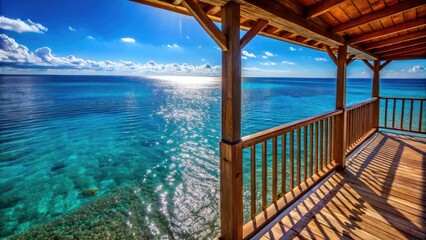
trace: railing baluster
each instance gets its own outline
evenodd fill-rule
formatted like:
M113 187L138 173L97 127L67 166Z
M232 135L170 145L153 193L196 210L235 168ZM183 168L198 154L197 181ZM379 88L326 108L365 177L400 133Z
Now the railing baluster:
M315 172L316 174L319 170L319 153L318 155L319 139L318 122L316 122L315 125L315 139L316 137L315 144L315 156L316 160L315 164L316 168L315 167Z
M301 164L301 128L298 128L297 131L297 180L296 178L297 186L301 185L300 184Z
M251 171L251 217L253 220L256 216L256 159L255 161L256 155L256 146L254 145L250 147Z
M404 129L403 123L404 121L404 113L405 103L405 99L402 99L402 104L401 117L400 128L401 130Z
M308 138L308 128L306 125L304 128L304 181L308 180L307 179L307 156L308 148L307 144Z
M322 119L319 123L320 129L319 127L320 135L320 143L319 141L320 145L320 169L322 169L323 165L323 132L324 128L323 125L323 121Z
M392 129L395 129L395 118L396 104L396 99L393 99L393 111L392 115L393 113L392 120Z
M268 142L264 141L262 143L262 207L264 211L267 207L267 143Z
M334 121L334 117L335 116L331 117L331 124L330 133L331 131L330 136L330 162L334 160L333 158L333 154L334 148L333 149L334 143L333 145L334 141L333 137L334 135L334 127L335 129Z
M327 117L325 120L325 151L324 149L325 155L325 165L327 165L329 161L328 156L329 155L328 152L328 146L329 130L329 122Z
M423 106L423 100L420 100L420 108L419 123L419 132L422 132L421 127L422 129L422 122Z
M293 129L290 133L290 189L291 191L294 187L294 131Z
M310 124L310 142L309 140L310 146L310 165L309 163L310 171L310 176L314 175L313 174L313 157L314 159L313 152L313 148L314 150L313 145L314 147L313 137L314 125L312 124Z
M412 131L412 126L413 110L414 100L411 100L410 109L410 116L409 127L409 131Z
M384 126L387 127L387 121L388 107L388 100L386 97L385 102L385 111L384 115L385 113L384 120Z
M275 136L272 140L272 155L273 159L272 164L272 201L275 202L277 201L277 161L277 139Z
M287 141L286 135L288 134L284 133L282 136L282 173L281 184L282 194L280 195L284 196L286 192L286 179L287 177L286 170L287 163L286 159L286 155L287 151L286 150L287 146L286 139Z

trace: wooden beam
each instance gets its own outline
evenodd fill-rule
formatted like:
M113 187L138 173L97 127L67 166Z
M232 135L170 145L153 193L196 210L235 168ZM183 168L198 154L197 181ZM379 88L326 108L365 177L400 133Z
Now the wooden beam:
M381 64L379 68L379 71L383 70L388 64L392 62L392 60L386 60L385 63Z
M336 109L340 109L343 110L343 113L337 116L336 115L334 134L334 154L333 152L334 159L337 163L339 168L345 168L345 162L346 140L346 125L347 111L345 110L346 106L346 73L347 49L347 45L339 46L338 55L337 69L336 88Z
M241 58L240 35L240 6L237 2L230 1L222 7L222 30L227 40L228 51L222 51L222 137L220 147L220 207L221 229L221 239L227 240L236 239L242 239L243 217L243 187L241 135Z
M419 45L407 48L397 50L384 53L385 54L381 54L381 57L391 56L414 52L421 51L426 49L426 44L422 44L420 45Z
M378 60L374 61L373 73L372 90L372 98L376 97L378 98L380 94L380 62L381 61ZM378 100L374 103L373 110L373 115L371 116L373 121L373 127L377 129L378 129L379 125L379 118L380 114L379 109L379 100Z
M368 60L362 59L363 62L373 71L374 71L374 67L373 66Z
M327 53L333 62L337 65L337 59L335 55L332 51L329 46L325 46L324 48Z
M347 58L347 62L346 63L348 67L353 61L354 61L356 56L354 55L352 55Z
M323 0L325 1L321 1L309 7L305 10L305 17L307 18L311 18L316 17L323 14L331 9L339 6L347 1L348 0Z
M242 49L261 31L268 23L268 21L261 19L259 19L254 25L242 38L240 42L241 48Z
M180 5L183 0L174 0L173 3L173 5Z
M387 52L396 50L405 48L419 45L424 44L426 43L426 39L418 39L413 41L405 42L401 43L386 47L387 48L382 48L375 51L374 50L374 54L378 54Z
M374 60L378 60L378 57L373 54L372 53L361 48L356 45L348 45L348 53L354 54L355 55L362 59L366 59L374 61Z
M381 58L381 60L396 60L401 61L406 60L410 60L425 59L426 57L426 55L423 53L410 53L408 54L400 55L396 56L392 56L386 57Z
M426 2L423 0L410 0L391 6L392 7L382 9L349 21L341 24L334 27L331 32L335 34L341 33L366 24L386 18L391 17L394 15L399 14L412 9L426 5Z
M226 38L225 36L207 15L199 5L193 0L183 0L182 5L186 8L205 30L219 46L222 50L222 51L226 51L227 49ZM238 24L238 29L239 27L239 22Z
M399 43L401 43L413 40L419 39L426 38L426 31L419 31L417 32L398 37L396 37L386 40L380 41L373 43L365 45L364 48L365 50L369 50L378 48L382 48L388 46Z
M271 22L273 21L278 24L283 25L283 29L308 38L317 41L322 42L330 46L336 47L342 45L345 41L342 37L332 34L328 31L313 22L307 20L303 17L290 10L277 2L273 1L245 0L241 0L243 1L245 10L253 11L257 12L263 16Z
M426 26L426 18L419 18L419 19L408 22L391 27L383 29L384 30L375 31L362 35L351 38L347 41L347 43L352 44L354 44L367 41L373 39L378 38L383 36L413 29L421 27Z

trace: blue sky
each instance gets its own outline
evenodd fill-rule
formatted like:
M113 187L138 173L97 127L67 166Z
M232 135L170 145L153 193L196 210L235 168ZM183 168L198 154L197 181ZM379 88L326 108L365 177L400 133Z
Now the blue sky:
M193 18L124 0L83 0L68 1L60 0L1 0L0 33L0 67L2 73L55 74L107 74L130 75L220 75L221 51ZM334 64L324 52L319 51L263 37L257 36L243 51L243 76L317 77L335 77L336 68ZM382 73L382 77L405 77L426 78L426 60L392 62ZM348 77L372 77L372 72L360 61L355 61L348 69Z

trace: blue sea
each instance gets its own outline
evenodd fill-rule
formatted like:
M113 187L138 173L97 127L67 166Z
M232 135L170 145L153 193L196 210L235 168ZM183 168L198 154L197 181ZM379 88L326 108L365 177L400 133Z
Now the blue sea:
M87 236L93 238L118 238L127 239L132 236L137 239L158 238L166 239L213 238L219 235L219 156L218 147L221 134L221 83L219 78L199 77L159 77L153 78L118 76L13 76L1 75L0 80L0 238L4 238L15 234L16 239L30 239L63 236ZM242 86L242 136L335 109L335 79L275 78L244 78ZM426 79L382 79L381 86L381 96L416 97L426 97ZM349 79L347 86L347 103L351 104L371 98L371 79Z

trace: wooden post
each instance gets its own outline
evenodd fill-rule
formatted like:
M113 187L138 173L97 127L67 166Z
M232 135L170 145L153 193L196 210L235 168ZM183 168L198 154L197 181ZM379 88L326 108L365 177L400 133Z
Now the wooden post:
M242 206L243 202L242 189L242 159L241 136L241 58L240 35L240 5L235 2L231 1L222 7L222 31L226 38L227 42L227 51L222 51L222 139L220 145L220 194L221 222L221 239L242 239L243 215Z
M345 110L346 102L346 76L347 54L347 45L339 46L338 53L337 65L336 102L336 109L340 109L344 112L336 117L334 136L334 159L337 163L340 169L345 167L346 134L346 122L347 114Z
M379 86L380 80L380 66L381 68L380 62L381 61L378 60L374 61L373 72L372 92L372 97L379 97L379 93L380 85ZM380 100L377 100L373 108L374 113L373 114L371 117L373 118L373 128L377 128L375 129L377 130L379 126L379 118L380 112L379 111Z

